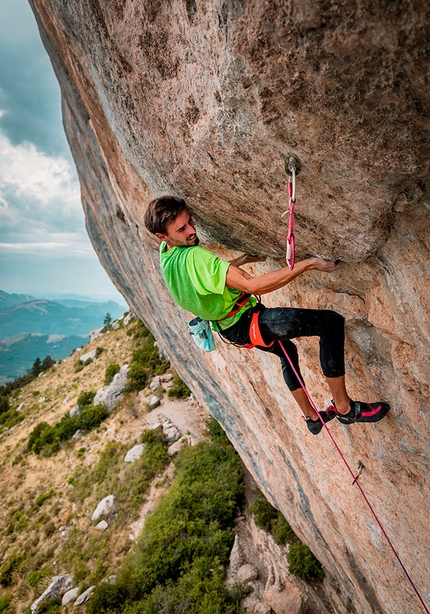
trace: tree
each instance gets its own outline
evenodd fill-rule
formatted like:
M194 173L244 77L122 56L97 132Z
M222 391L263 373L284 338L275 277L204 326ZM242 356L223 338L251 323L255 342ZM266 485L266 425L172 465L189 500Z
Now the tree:
M42 371L46 371L47 370L55 364L55 362L50 355L47 355L44 359L41 366Z
M38 356L34 362L31 371L31 375L34 375L32 376L37 377L42 371L42 365L41 360Z
M106 327L112 326L111 325L113 321L111 314L108 312L105 317L104 320L103 325Z

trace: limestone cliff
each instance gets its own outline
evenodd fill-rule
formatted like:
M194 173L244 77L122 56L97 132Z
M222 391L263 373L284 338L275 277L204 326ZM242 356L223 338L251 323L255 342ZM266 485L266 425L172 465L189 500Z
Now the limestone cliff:
M258 274L283 264L287 178L283 170L283 156L291 151L300 157L303 169L298 178L296 236L298 255L315 254L345 261L343 268L331 276L311 272L265 300L267 305L292 305L335 309L347 318L348 383L352 397L389 399L393 411L378 425L331 426L350 464L364 463L361 482L419 590L430 607L428 564L430 558L428 461L429 455L430 310L429 299L430 206L429 3L416 0L370 2L366 0L164 0L30 0L62 88L65 126L80 177L88 231L101 261L126 300L151 328L186 381L224 427L259 484L325 566L344 603L349 595L357 613L414 614L423 611L326 435L309 435L284 385L276 358L219 344L218 350L208 355L197 354L186 335L187 315L174 305L160 278L156 242L142 227L145 205L152 196L170 192L188 200L202 235L223 256L237 250L270 256L266 264L253 267ZM299 343L307 384L321 406L330 398L318 366L316 343L312 340Z

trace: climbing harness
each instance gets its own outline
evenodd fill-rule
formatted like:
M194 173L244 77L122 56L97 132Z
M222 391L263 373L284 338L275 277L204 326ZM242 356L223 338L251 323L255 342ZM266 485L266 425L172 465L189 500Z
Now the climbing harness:
M299 159L294 154L289 154L285 159L285 170L288 176L288 183L289 205L288 210L283 213L282 218L287 212L289 215L289 219L287 239L286 260L287 264L292 271L295 263L295 247L294 224L294 215L296 203L296 175L300 172L301 168Z
M283 344L279 339L278 342L311 405L316 412L323 425L323 426L349 472L353 478L353 482L358 488L362 496L386 540L393 553L405 575L410 585L423 607L426 614L430 614L430 611L427 607L424 601L394 547L391 541L366 495L359 481L361 473L364 468L363 462L359 461L358 465L359 473L355 475L349 464L333 436L331 432L322 418L318 409L310 394L306 388L302 379L298 373Z
M249 344L242 344L226 341L219 331L217 331L222 341L225 343L246 349L254 349L256 346L268 348L274 345L275 341L274 340L267 344L265 342L262 336L259 325L259 321L261 298L260 296L254 296L257 300L257 304L255 307L258 307L254 312L251 317L249 332L250 342ZM251 295L247 294L241 294L235 304L234 308L222 320L218 320L217 323L221 329L229 328L224 324L227 322L231 325L234 315L243 307L248 304L252 307L254 307L253 305L250 301Z

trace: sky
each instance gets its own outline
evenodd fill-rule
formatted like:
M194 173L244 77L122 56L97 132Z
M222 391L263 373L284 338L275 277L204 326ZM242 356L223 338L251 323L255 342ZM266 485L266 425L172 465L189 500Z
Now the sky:
M0 289L8 293L19 293L101 295L122 299L100 263L86 232L77 175L62 124L60 90L48 56L42 44L34 16L27 0L0 0Z

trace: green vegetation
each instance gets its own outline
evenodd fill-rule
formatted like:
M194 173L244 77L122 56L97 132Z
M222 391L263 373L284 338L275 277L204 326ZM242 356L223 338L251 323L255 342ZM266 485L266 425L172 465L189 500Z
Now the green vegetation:
M238 588L229 592L224 586L226 566L234 538L232 523L243 493L242 475L238 456L219 426L212 422L207 426L213 440L182 449L175 460L176 468L175 481L153 514L147 518L142 535L135 548L126 558L117 576L117 582L114 586L103 583L98 586L87 607L87 614L112 614L116 613L133 614L175 614L181 612L192 614L232 614L241 612L240 604L245 592Z
M6 594L1 597L0 598L0 613L6 614L7 611L11 602L12 595L8 594Z
M63 442L70 440L79 429L85 433L94 429L100 425L102 421L106 419L109 414L108 410L104 406L100 405L95 406L91 404L95 394L91 392L82 392L78 399L78 404L82 412L78 415L72 416L68 413L58 422L52 426L45 422L41 422L35 427L30 435L27 445L27 452L32 452L46 456L50 456L58 452Z
M191 393L190 389L187 386L179 376L175 375L172 382L172 387L168 390L167 395L170 397L175 397L180 399L184 399L188 397Z
M18 553L10 555L0 568L0 586L6 587L12 584L13 580L13 573L18 572L24 561L25 557L23 553Z
M160 375L166 372L170 366L170 362L160 356L154 337L141 321L138 321L134 327L132 333L135 339L139 341L140 347L133 351L128 378L128 391L138 391L143 389L154 375Z
M306 581L321 582L325 576L321 565L306 545L299 540L282 514L271 505L261 492L247 511L254 516L257 525L265 531L272 534L277 544L281 544L290 543L288 554L289 572Z
M112 362L114 363L109 363L106 368L104 383L105 385L109 385L113 380L115 375L120 372L120 365L116 362Z

